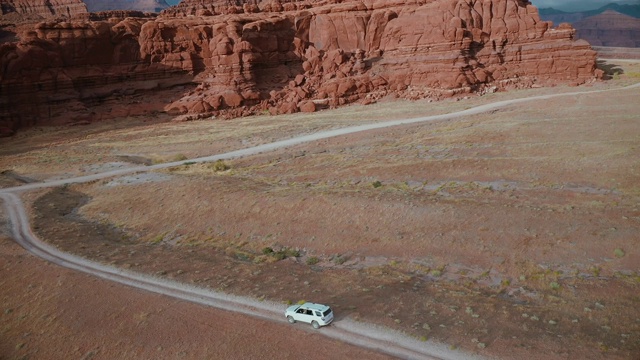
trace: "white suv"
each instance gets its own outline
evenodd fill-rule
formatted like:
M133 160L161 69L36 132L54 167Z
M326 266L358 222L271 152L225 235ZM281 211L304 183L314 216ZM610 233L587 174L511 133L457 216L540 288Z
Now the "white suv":
M316 329L322 326L328 325L334 320L334 315L331 308L325 305L307 302L301 305L293 305L287 308L285 312L285 315L289 323L294 323L297 321L309 323Z

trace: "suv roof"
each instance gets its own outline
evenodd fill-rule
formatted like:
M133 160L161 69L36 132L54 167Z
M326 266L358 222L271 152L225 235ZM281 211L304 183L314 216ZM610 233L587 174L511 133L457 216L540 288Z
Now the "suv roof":
M301 304L303 305L299 306L307 309L316 310L323 312L328 309L329 309L329 306L328 306L321 304L306 302L308 303Z

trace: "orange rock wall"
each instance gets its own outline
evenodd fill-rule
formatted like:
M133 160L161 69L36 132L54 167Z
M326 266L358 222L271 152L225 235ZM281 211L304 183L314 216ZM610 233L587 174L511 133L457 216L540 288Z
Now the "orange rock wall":
M585 41L574 41L575 30L570 27L550 28L550 23L540 20L537 9L526 1L504 0L465 0L451 1L433 0L426 1L345 1L340 3L308 2L273 3L261 4L261 11L279 9L284 11L267 18L251 4L228 6L223 3L186 1L166 13L172 20L162 19L146 26L171 27L183 21L211 22L217 24L213 33L197 30L198 34L177 35L170 44L182 44L182 53L156 51L155 56L165 63L169 62L209 74L214 81L205 83L200 90L203 94L220 92L220 86L231 85L226 91L245 92L263 87L265 79L258 74L265 68L276 68L284 62L291 64L301 63L302 69L288 76L303 75L304 81L297 85L286 85L267 96L261 94L275 113L295 111L308 100L328 99L331 105L384 95L391 90L413 98L441 96L443 92L472 91L490 83L506 86L515 82L523 86L556 81L584 82L593 78L595 71L595 53ZM178 112L200 112L203 108L217 110L219 102L208 103L191 96L168 107ZM213 50L214 44L230 52L219 58ZM192 20L182 20L191 14L209 14ZM194 60L203 60L200 68L193 67ZM162 39L153 46L161 50ZM233 89L234 84L241 84L242 89Z
M593 80L596 73L595 53L586 41L574 41L575 30L569 26L550 28L550 22L541 21L536 8L522 0L355 0L339 2L253 2L239 3L186 0L154 19L134 19L85 22L41 23L33 31L23 35L20 43L0 46L1 91L6 92L12 86L27 94L35 89L35 84L51 88L56 94L40 100L41 104L62 103L57 89L68 89L66 98L89 112L92 97L109 96L109 84L131 81L131 77L167 77L188 72L194 88L166 104L164 111L187 118L212 115L237 116L268 110L275 114L333 106L355 101L370 103L391 93L411 99L444 97L467 92L482 91L485 86L504 88L561 82L581 83ZM17 112L10 102L0 105L0 126L12 128L50 121L60 115L43 117L43 111Z

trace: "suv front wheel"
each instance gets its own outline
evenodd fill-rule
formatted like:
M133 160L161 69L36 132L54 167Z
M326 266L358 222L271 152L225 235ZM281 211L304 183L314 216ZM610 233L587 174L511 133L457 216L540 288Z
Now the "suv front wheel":
M294 324L296 322L295 319L291 316L287 316L287 319L289 323Z

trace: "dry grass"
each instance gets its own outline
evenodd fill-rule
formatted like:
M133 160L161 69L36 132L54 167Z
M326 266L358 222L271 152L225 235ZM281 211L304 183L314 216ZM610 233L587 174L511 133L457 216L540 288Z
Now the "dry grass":
M0 139L0 169L12 169L19 173L36 173L41 177L64 174L66 176L84 174L90 164L121 161L118 156L132 154L161 162L173 160L179 155L190 158L224 152L256 145L294 136L333 128L393 119L408 118L452 112L491 102L521 97L574 91L578 88L558 86L560 87L522 90L490 94L481 97L473 96L463 101L448 100L434 103L422 101L388 101L367 106L353 105L312 114L298 114L279 116L256 116L225 121L219 120L207 120L184 123L166 122L166 116L162 115L155 119L125 119L101 122L84 127L63 128L59 127L39 128L23 131L12 138ZM617 80L593 85L593 89L617 87L635 82L634 73L640 72L640 62L626 62L619 65L624 67L624 72ZM48 170L43 173L43 166Z
M459 346L499 353L499 343L524 344L518 355L539 351L550 357L567 357L562 349L583 347L591 357L603 350L590 347L596 338L618 357L639 347L629 342L612 351L622 333L640 334L639 328L617 314L638 311L629 306L628 290L637 288L639 254L632 252L640 216L639 129L637 121L639 90L566 97L509 107L490 113L449 121L400 127L341 137L226 162L227 167L213 164L189 164L167 170L157 182L130 181L109 187L107 181L73 187L93 197L79 214L95 222L120 225L136 242L172 251L122 260L116 252L104 256L169 276L212 251L226 256L227 266L206 263L186 274L200 274L192 280L225 289L283 300L301 292L308 298L325 296L354 318L362 318L405 330L419 337L448 339ZM226 121L146 124L110 129L114 124L91 125L89 134L80 136L82 130L31 130L6 142L20 151L6 151L0 159L0 166L25 176L41 178L82 174L91 163L125 162L121 155L163 161L213 154L331 128L376 121L449 112L508 98L581 90L572 86L492 94L465 100L434 103L397 101L366 106L356 105L324 112L276 117L262 116ZM593 90L629 83L640 64L624 63L625 71L614 81L591 85ZM282 260L261 252L264 248L300 250L300 256ZM605 293L612 295L606 307L584 316L583 307L593 308ZM490 329L502 329L521 338L513 341ZM36 143L61 137L47 146ZM584 321L576 331L573 319ZM372 310L359 308L364 300ZM255 289L254 283L271 285ZM606 335L602 326L613 328Z

